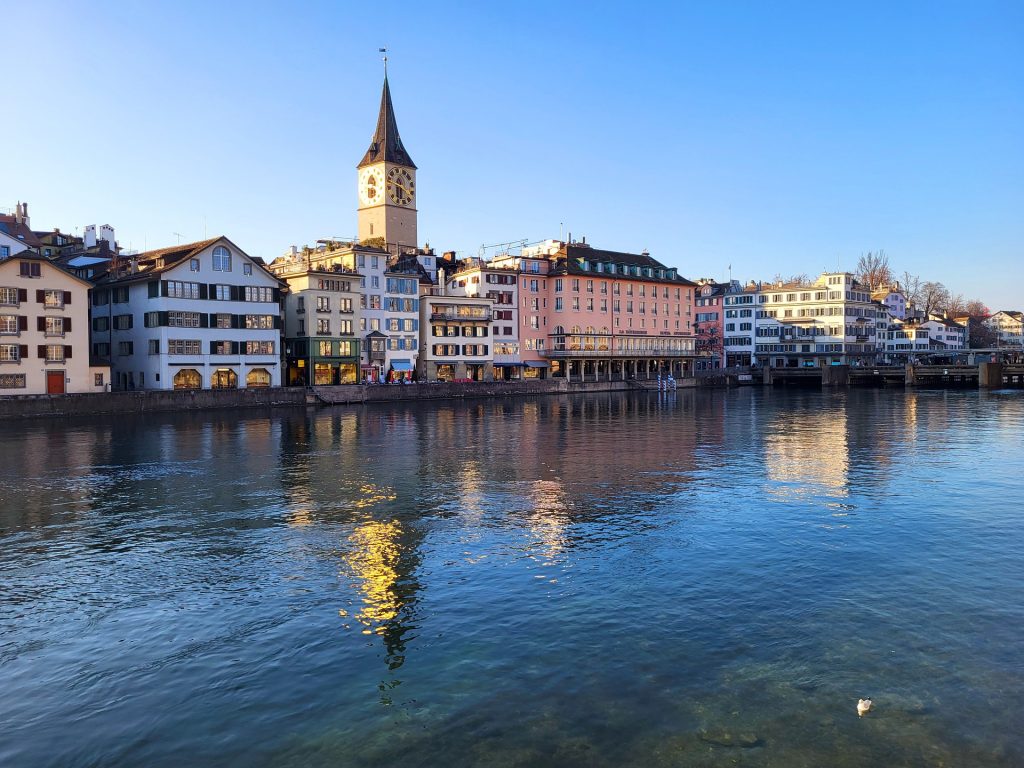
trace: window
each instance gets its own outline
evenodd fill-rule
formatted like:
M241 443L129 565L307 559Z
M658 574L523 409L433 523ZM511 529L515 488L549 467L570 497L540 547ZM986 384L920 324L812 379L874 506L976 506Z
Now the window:
M65 332L64 317L58 317L48 316L44 318L44 335L49 336L63 336Z
M158 355L160 352L160 343L159 339L151 339L148 343L148 349L150 355Z
M275 345L273 341L246 341L245 354L254 355L270 355L274 354L274 347Z
M353 324L352 320L340 320L340 335L353 335Z
M122 287L114 288L112 291L112 303L127 303L129 300L129 286L124 286ZM105 301L100 303L106 303Z
M247 388L269 387L272 381L271 374L264 368L257 368L249 371L246 377L246 384Z
M56 290L44 290L44 308L63 308L65 303L65 295L64 291Z
M231 272L231 254L224 246L217 246L213 252L213 271Z
M7 259L10 255L10 246L0 246L0 260Z
M0 334L18 334L20 329L19 317L15 315L0 315Z
M330 312L330 298L325 296L318 296L317 299L317 308L316 308L318 312Z
M109 343L95 343L93 346L93 355L97 357L104 358L108 357L110 353L110 347Z
M200 263L199 259L190 259L190 271L195 272L200 272Z
M133 348L133 342L129 341L123 341L118 343L118 354L124 356L134 355Z
M202 380L199 372L193 369L181 369L173 376L173 387L176 390L191 389L199 389L202 385Z
M200 327L200 313L196 312L169 311L168 314L168 320L167 325L171 327L181 327L196 328Z
M333 345L331 341L320 341L319 344L319 355L323 357L329 357L333 355Z
M232 315L224 313L220 313L215 315L214 327L222 329L228 329L232 327Z
M21 358L19 345L11 344L0 344L0 362L18 362Z
M0 305L17 306L20 304L19 299L19 293L17 288L5 287L0 287Z
M99 387L104 387L104 373L94 373L94 386Z
M213 289L211 297L215 300L223 301L227 301L232 299L231 285L216 284L212 286Z
M62 345L45 345L45 362L64 362L65 358L65 347Z
M563 311L563 301L562 297L556 297L555 300L555 308L554 306L555 311L559 312Z
M193 282L171 281L166 281L167 296L171 298L183 298L196 299L200 298L199 284ZM124 302L127 302L127 288L124 288L125 294ZM115 303L118 301L116 291L121 289L115 289Z
M273 329L275 326L275 316L271 315L245 315L245 327L248 329Z
M317 319L317 335L330 335L330 319Z
M28 262L22 261L20 264L20 276L25 277L41 277L41 265L37 262Z
M113 317L114 327L117 330L127 330L133 328L133 315L127 314L123 315L117 315Z
M173 339L168 341L168 355L196 355L200 354L200 340L181 340Z
M555 291L560 293L563 289L563 282L562 278L555 278Z
M105 332L109 330L109 317L95 317L92 322L92 327L94 331L101 332Z
M274 291L271 287L253 286L244 286L244 293L245 301L252 302L274 302Z

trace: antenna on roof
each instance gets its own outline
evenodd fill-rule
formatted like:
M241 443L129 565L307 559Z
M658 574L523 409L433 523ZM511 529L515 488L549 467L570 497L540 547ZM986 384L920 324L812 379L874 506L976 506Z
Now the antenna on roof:
M173 235L177 237L178 244L180 244L182 237L181 233L176 232L172 232L172 236Z
M384 47L378 49L380 53L384 54L382 57L384 67L384 71L385 79L387 76L387 63L388 59L387 54L387 49Z

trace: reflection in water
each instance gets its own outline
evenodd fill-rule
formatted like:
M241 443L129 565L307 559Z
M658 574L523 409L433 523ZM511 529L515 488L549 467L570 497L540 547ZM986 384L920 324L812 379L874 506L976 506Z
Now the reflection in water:
M413 628L412 621L415 597L420 588L414 574L421 558L412 545L416 536L410 536L399 521L380 522L371 520L358 525L348 538L348 545L343 556L346 568L346 575L355 580L353 585L361 594L361 606L351 617L363 627L362 634L375 634L382 638L386 651L388 668L393 670L401 667L405 660L406 636ZM348 612L343 609L340 613L344 618Z
M263 413L187 414L26 424L0 444L0 717L0 765L175 764L183 753L196 765L786 765L1024 765L1018 715L1024 686L1017 648L1024 610L1020 596L1020 510L994 500L1015 498L1024 466L1024 398L973 393L766 391L750 388L727 392L632 393ZM857 718L856 698L873 697L878 712Z

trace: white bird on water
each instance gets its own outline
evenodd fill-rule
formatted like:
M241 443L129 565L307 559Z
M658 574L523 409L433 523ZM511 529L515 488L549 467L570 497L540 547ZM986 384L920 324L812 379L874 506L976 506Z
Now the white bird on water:
M871 699L859 699L857 707L858 716L863 717L872 707L873 703Z

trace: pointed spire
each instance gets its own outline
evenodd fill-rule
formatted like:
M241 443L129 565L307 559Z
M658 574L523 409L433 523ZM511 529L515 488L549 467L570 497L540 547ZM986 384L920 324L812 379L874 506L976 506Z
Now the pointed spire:
M388 80L385 73L379 113L376 129L370 147L357 167L361 167L378 162L386 161L406 166L415 169L416 167L401 141L398 130L393 108Z

